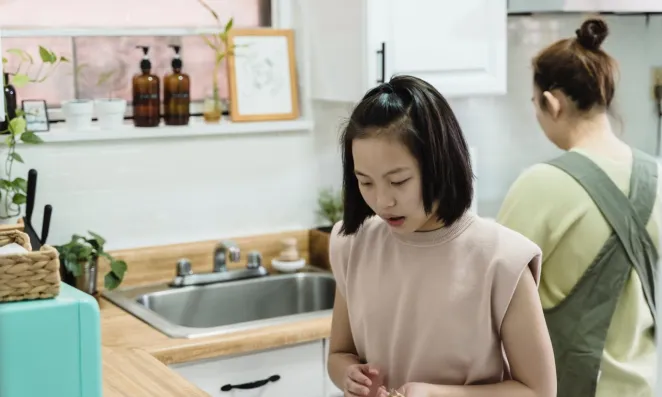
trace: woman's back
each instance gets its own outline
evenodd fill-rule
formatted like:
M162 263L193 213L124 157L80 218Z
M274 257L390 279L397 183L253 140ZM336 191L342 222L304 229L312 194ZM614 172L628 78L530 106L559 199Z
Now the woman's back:
M551 164L538 164L525 171L510 189L497 218L500 223L521 233L539 245L543 253L542 275L539 290L544 309L550 309L558 305L567 298L598 255L612 233L612 228L594 201L580 184L566 172ZM611 396L652 396L655 373L656 356L654 335L652 330L654 323L638 273L632 268L617 302L606 337L596 395L600 397ZM580 149L570 150L585 156L598 166L625 196L630 195L632 160L615 160ZM652 213L645 228L656 246L658 241L659 195L659 181L651 181L649 176L648 183L654 183L658 191Z

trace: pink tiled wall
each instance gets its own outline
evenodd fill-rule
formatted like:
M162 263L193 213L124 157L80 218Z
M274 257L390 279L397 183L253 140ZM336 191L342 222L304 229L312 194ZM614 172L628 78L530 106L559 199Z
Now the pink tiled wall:
M74 64L63 64L44 82L23 87L17 90L19 99L44 99L52 106L57 106L63 101L75 98L90 98L112 96L131 100L131 77L138 72L142 51L135 46L142 45L150 46L149 54L153 65L153 73L162 77L171 70L170 63L174 54L169 44L180 45L184 71L191 76L191 100L202 100L211 89L214 57L213 52L199 35L178 37L61 37L3 38L4 53L10 60L6 70L13 72L18 66L18 57L6 54L6 49L19 48L29 52L38 61L38 46L42 46L71 59L75 47L78 76L74 80ZM3 12L0 16L0 26L8 28L25 25L20 18L7 20L6 16L29 6L33 9L54 10L41 18L35 19L30 14L30 25L37 26L48 22L51 27L83 27L87 26L104 27L188 27L213 26L214 21L196 0L185 0L174 2L160 2L161 6L152 0L132 1L134 8L126 8L117 4L126 0L117 0L108 14L97 9L89 10L90 4L102 7L108 1L90 0L82 2L68 0L68 7L62 7L63 3L39 0L10 0L2 5ZM208 0L223 21L233 16L236 27L255 27L259 25L259 5L265 0ZM219 87L223 98L228 96L226 70L224 66L219 74ZM112 78L102 85L97 84L100 74L113 71ZM68 11L62 15L64 8L69 9L70 5L78 10L75 14ZM38 65L31 68L32 76L36 73ZM187 4L183 8L176 3Z

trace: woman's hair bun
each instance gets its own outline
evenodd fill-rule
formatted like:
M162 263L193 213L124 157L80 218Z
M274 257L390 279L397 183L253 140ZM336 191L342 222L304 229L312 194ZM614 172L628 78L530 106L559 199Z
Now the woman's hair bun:
M580 28L576 30L577 42L587 49L592 50L598 50L605 39L608 35L609 31L607 24L604 20L596 18L592 18L583 22Z

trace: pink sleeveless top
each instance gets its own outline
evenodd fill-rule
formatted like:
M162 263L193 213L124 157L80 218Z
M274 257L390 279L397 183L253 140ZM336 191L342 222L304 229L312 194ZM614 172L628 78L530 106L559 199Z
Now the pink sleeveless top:
M541 252L535 244L523 236L494 222L467 213L453 225L429 232L418 232L406 235L395 234L381 218L374 217L367 220L355 236L338 236L340 222L334 226L330 244L330 260L339 291L347 301L352 333L360 358L381 368L387 386L397 388L408 382L454 385L483 384L497 383L508 377L507 362L503 352L500 334L501 325L521 275L528 266L538 284L540 274Z

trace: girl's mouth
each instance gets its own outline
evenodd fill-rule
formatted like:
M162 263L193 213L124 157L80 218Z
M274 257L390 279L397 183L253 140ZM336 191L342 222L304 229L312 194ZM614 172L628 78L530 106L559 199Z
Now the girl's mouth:
M402 226L405 220L405 218L404 216L400 216L398 217L391 217L385 218L385 219L389 225L393 227L397 227Z

